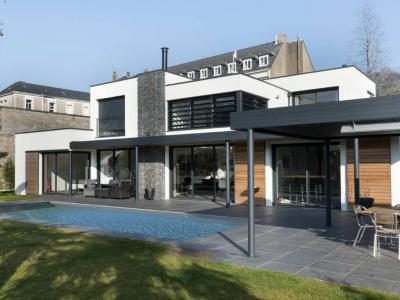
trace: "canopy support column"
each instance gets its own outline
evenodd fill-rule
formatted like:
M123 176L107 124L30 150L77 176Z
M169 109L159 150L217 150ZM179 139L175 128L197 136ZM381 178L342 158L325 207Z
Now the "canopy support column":
M229 208L230 206L231 201L230 198L230 145L229 141L226 141L225 143L226 161L225 166L226 164L226 177L225 175L226 184L225 189L226 187L226 207Z
M139 178L139 148L137 145L135 148L135 201L138 201L139 199Z
M330 159L330 140L328 139L326 140L325 141L325 193L326 213L326 225L327 227L331 227L331 180Z
M69 195L72 196L72 183L73 179L72 172L72 153L70 150L69 155Z
M359 138L354 138L353 142L354 158L354 190L355 204L359 204L360 202L360 194L359 175Z
M247 134L247 146L248 180L248 256L252 258L255 256L255 231L254 208L254 133L253 129L248 129Z

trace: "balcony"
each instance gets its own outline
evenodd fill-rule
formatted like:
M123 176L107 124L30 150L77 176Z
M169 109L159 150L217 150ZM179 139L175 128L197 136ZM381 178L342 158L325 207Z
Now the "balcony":
M123 117L112 117L108 118L101 118L97 119L97 137L107 137L120 136L124 136L125 134L125 118Z

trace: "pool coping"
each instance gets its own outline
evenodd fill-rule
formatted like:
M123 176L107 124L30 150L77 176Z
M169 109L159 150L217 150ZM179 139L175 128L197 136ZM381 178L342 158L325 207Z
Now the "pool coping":
M54 200L55 201L49 200L51 201L43 201L41 202L54 203L63 205L65 205L90 206L108 208L124 209L129 210L135 210L148 211L155 212L170 213L188 215L194 215L206 217L213 217L238 220L236 219L243 220L247 220L247 218L239 217L222 216L209 214L196 213L186 212L181 212L166 210L160 210L145 208L128 207L116 206L97 204L78 203L74 202L66 202Z

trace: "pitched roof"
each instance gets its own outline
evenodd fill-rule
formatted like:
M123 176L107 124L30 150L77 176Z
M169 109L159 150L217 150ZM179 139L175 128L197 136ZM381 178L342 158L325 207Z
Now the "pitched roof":
M17 81L0 92L0 95L8 94L12 92L21 92L45 96L61 98L81 100L86 101L90 101L90 94L86 92L79 91L59 88L41 85L34 84L21 81Z
M231 51L225 53L189 62L168 67L168 71L177 74L184 74L188 72L225 64L233 61L233 56L235 51ZM268 68L272 65L275 58L281 46L281 42L277 44L273 42L270 42L259 45L242 49L236 50L237 58L242 60L250 58L255 58L262 55L270 54L269 61L269 65L262 67L258 67L257 63L250 71L254 71L258 69L264 69Z

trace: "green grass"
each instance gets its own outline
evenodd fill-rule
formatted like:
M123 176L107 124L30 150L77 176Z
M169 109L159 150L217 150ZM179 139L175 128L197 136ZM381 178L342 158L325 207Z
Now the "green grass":
M399 299L398 295L372 290L358 288L309 279L298 276L252 269L209 261L203 258L189 256L175 248L156 243L114 238L68 230L27 224L2 220L0 224L0 299L230 299L336 299Z
M13 192L15 191L4 191L0 192L0 202L5 201L9 201L26 200L31 199L37 197L37 195L30 194L28 195L17 195Z

